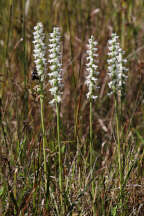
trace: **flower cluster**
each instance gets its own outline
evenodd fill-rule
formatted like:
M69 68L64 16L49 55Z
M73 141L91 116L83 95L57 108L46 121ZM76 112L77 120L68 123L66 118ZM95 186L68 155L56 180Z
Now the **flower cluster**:
M40 80L42 83L44 80L45 73L46 67L46 60L45 56L46 52L46 47L44 43L45 34L43 32L43 24L39 22L34 28L34 34L33 32L34 38L33 42L34 46L34 53L33 55L35 60L34 61L36 65L36 69Z
M110 95L114 93L115 94L119 94L121 97L123 94L124 87L127 77L125 74L126 71L127 73L127 68L123 65L128 61L125 59L123 59L123 52L118 41L118 37L119 38L116 34L117 33L113 33L112 36L111 40L108 41L108 47L109 51L108 53L109 59L107 60L108 64L108 74L111 80L108 84L110 89L111 89Z
M127 60L123 58L123 52L118 41L118 36L114 32L111 39L108 42L108 47L109 51L108 53L109 59L107 60L108 64L108 73L110 80L108 84L111 90L109 94L113 94L122 96L124 92L124 87L127 77L125 73L127 72L127 68L124 66ZM48 73L50 86L51 86L50 91L53 97L53 99L49 102L52 104L61 102L62 88L62 59L61 44L60 40L61 40L60 30L58 27L54 27L52 33L50 33L49 44L49 60L48 60L50 67L50 72ZM86 65L86 69L88 73L86 77L86 85L88 86L88 90L87 97L90 100L98 98L94 93L95 89L99 88L97 84L97 76L99 73L97 70L98 66L96 65L95 60L98 55L96 45L97 47L97 43L94 39L94 36L90 36L92 37L88 40L87 59L88 63ZM36 71L38 75L38 78L42 84L45 78L45 73L47 62L46 57L45 59L46 53L46 47L44 43L45 35L43 31L43 25L39 22L34 28L34 38L33 42L34 46L34 60L36 67Z
M61 101L61 97L62 91L61 92L62 86L62 60L61 45L60 38L61 40L60 30L58 27L54 27L52 33L50 33L49 44L49 61L48 61L50 65L50 71L52 71L48 74L50 78L49 82L51 86L50 90L51 94L55 97L50 101L50 104L58 103Z
M87 49L88 58L87 56L88 63L86 64L87 68L86 67L88 74L86 77L86 84L88 87L88 89L87 98L91 100L91 99L95 99L98 97L94 95L94 89L98 88L97 84L97 80L96 75L100 74L99 73L97 70L98 66L95 63L95 57L99 56L98 55L97 53L97 49L96 47L97 43L98 42L94 41L94 37L92 35L91 37L88 42L89 42L88 45L88 51Z

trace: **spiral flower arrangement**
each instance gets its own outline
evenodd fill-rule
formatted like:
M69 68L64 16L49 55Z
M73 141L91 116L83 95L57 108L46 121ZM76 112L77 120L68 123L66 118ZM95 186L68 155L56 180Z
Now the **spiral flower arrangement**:
M61 40L60 30L58 27L54 27L52 33L50 33L49 46L49 61L48 61L50 65L50 70L51 72L47 75L50 77L49 82L51 87L50 90L51 94L53 97L53 98L50 102L50 104L59 103L61 102L62 88L63 84L62 83L62 59L61 44L60 40Z
M122 96L124 93L124 88L126 81L127 77L124 73L128 71L126 67L124 66L127 61L127 60L123 58L123 53L124 53L120 47L120 45L118 41L118 37L115 32L114 34L113 32L112 37L108 42L108 48L109 50L108 55L109 59L107 60L108 64L108 73L110 80L108 83L110 90L110 91L109 95L114 94L118 94Z
M97 80L98 80L96 76L100 73L97 70L98 67L95 62L95 58L98 56L97 51L97 47L96 49L97 43L94 39L94 35L93 37L92 35L88 42L88 48L87 52L88 56L87 59L88 63L86 65L86 69L88 73L88 75L86 77L86 82L85 82L88 87L88 90L87 97L90 101L92 99L94 100L98 97L94 94L94 90L99 87L97 85Z
M44 43L45 35L43 31L43 25L40 21L34 28L34 33L33 31L34 38L33 42L34 46L33 54L34 58L34 60L36 67L37 73L41 82L43 82L45 77L45 72L47 63L45 62L47 61L45 57L46 53L46 47Z

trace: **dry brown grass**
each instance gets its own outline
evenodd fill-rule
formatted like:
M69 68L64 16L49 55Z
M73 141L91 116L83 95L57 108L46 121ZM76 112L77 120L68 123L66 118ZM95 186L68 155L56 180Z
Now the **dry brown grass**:
M50 97L48 90L49 86L46 87L45 108L45 122L48 144L46 151L50 166L48 176L50 188L47 204L44 191L43 176L43 160L40 156L42 149L42 135L40 123L40 114L39 99L33 88L37 83L31 79L31 72L34 64L32 54L33 26L39 21L43 21L47 34L52 31L52 27L56 25L60 27L63 35L63 58L64 80L65 87L61 107L61 138L63 147L64 195L65 215L92 215L92 207L93 199L91 193L91 185L89 161L89 118L88 103L85 96L87 90L84 84L85 75L86 49L87 40L93 33L98 42L99 54L99 67L100 75L99 79L100 89L100 96L93 108L94 122L93 126L94 136L94 147L95 165L93 171L95 186L95 204L97 216L110 216L116 206L118 212L114 215L119 215L119 181L113 113L114 109L113 99L107 98L107 65L106 61L107 45L111 32L116 31L120 36L128 61L129 72L128 74L127 93L123 108L123 121L124 132L122 136L123 154L122 160L124 169L123 174L126 180L124 187L124 216L144 216L144 153L143 149L144 107L144 62L143 58L144 40L143 15L144 5L143 1L105 0L98 1L90 0L61 0L9 1L1 0L0 7L0 63L1 67L0 76L0 94L1 98L0 111L0 195L0 215L60 215L59 202L58 171L58 164L56 142L56 115L48 104ZM77 153L77 141L80 147ZM28 5L27 11L25 5ZM16 195L14 191L16 187Z

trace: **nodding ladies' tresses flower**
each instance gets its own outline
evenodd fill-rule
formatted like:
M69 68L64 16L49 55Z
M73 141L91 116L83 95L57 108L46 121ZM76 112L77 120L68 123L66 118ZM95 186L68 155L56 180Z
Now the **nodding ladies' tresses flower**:
M34 34L33 32L34 38L33 42L34 46L34 53L33 55L35 60L34 60L36 67L37 72L40 80L42 82L44 81L46 66L46 60L45 56L46 52L46 47L44 43L45 35L43 32L43 25L40 21L34 28Z
M61 100L62 91L61 93L62 85L62 57L61 48L61 44L60 40L61 40L60 30L58 27L54 27L52 33L50 33L49 44L49 61L48 61L50 65L50 71L52 71L48 74L50 78L49 82L51 86L50 91L53 97L53 98L50 102L50 104L59 103Z
M108 64L108 74L111 80L110 81L108 84L111 91L109 94L110 95L114 93L115 95L119 94L121 96L125 95L124 94L124 88L127 77L125 74L128 70L124 65L127 61L126 59L123 59L123 53L124 53L120 47L120 45L118 41L118 37L115 32L114 34L113 32L112 37L108 42L108 47L109 51L108 53L109 59L107 60Z
M88 48L87 52L88 56L87 59L88 63L86 64L87 68L86 67L88 74L86 77L86 82L85 82L88 87L88 89L87 98L91 100L92 99L96 99L97 97L98 96L94 95L94 91L96 88L100 88L97 85L97 80L96 75L100 74L99 73L97 70L98 66L95 63L95 57L99 56L98 55L97 53L97 49L96 47L97 43L98 42L94 41L94 36L90 36L92 37L88 40Z

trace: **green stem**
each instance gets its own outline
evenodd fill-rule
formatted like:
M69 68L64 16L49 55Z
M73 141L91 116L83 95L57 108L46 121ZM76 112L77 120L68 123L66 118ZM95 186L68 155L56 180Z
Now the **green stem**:
M92 169L92 160L93 162L92 156L92 152L93 148L92 139L93 134L92 131L92 103L90 99L90 166Z
M15 200L17 198L16 194L17 190L17 176L18 168L16 168L14 174L14 193L13 191L14 195Z
M60 104L56 103L56 107L57 121L57 135L58 149L58 154L59 168L59 180L60 194L61 207L63 206L62 191L62 170L61 155L61 149L60 134L60 118L59 105Z
M40 98L41 114L41 124L43 136L43 148L44 164L44 172L45 186L45 190L47 193L47 174L46 159L46 153L45 148L46 150L46 144L47 142L45 133L44 118L44 99L43 90L43 86L41 82L41 93Z
M90 164L91 174L91 178L93 178L92 174L93 164L93 132L92 125L93 121L92 108L92 101L90 98ZM93 199L94 199L95 191L94 183L92 180L92 195ZM93 214L96 215L95 209L94 202L93 203ZM92 200L94 201L96 200Z
M121 150L120 135L120 126L119 117L118 106L118 102L116 96L115 98L115 108L116 114L115 112L116 124L116 129L117 141L118 149L117 147L118 159L119 168L120 184L120 202L121 214L122 216L122 212L123 196L122 188L123 182L122 168L121 157Z

